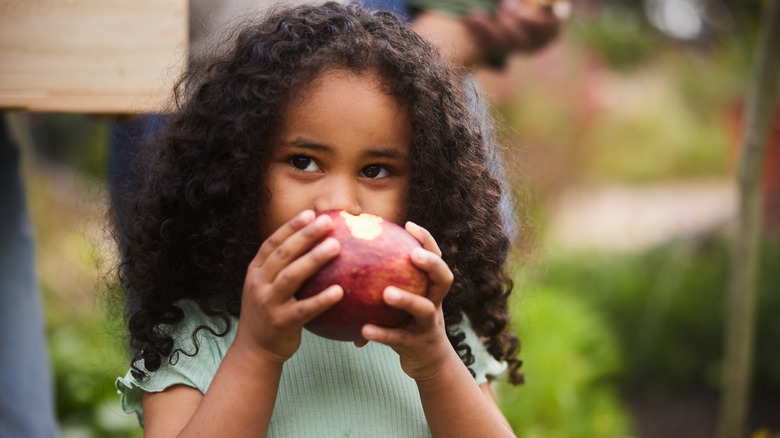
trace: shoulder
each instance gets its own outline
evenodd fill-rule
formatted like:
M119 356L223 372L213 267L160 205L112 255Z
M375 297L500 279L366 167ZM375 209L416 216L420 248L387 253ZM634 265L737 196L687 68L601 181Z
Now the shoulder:
M185 348L193 343L196 332L199 338L208 339L225 337L236 330L237 318L231 316L226 312L221 312L210 315L206 314L195 301L185 299L177 301L174 305L179 308L184 312L184 317L182 321L175 326L170 327L168 333L174 337L177 347L175 348Z
M207 314L192 300L180 300L174 304L184 312L184 317L181 322L164 330L168 334L173 337L174 343L173 351L169 359L160 370L169 372L173 369L180 369L192 366L202 367L207 364L212 364L214 373L234 339L238 320L225 312L212 315ZM199 388L205 392L205 388Z
M142 371L146 372L147 378L136 379L129 370L125 376L117 378L116 385L120 393L123 410L128 413L136 413L142 421L141 399L143 392L156 393L176 385L183 385L197 389L202 393L206 392L224 356L235 337L237 318L210 316L204 313L195 302L188 300L181 300L174 304L184 312L184 319L176 325L163 328L163 332L173 337L174 343L173 352L170 357L165 359L158 371L150 372L138 364Z

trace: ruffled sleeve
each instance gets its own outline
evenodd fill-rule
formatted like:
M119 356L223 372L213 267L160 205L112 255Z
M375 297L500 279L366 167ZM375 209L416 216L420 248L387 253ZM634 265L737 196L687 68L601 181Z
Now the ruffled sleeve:
M161 368L154 372L148 372L142 365L141 368L148 376L139 380L134 377L130 371L123 377L119 377L115 383L120 395L121 406L126 413L135 413L143 426L142 398L143 392L160 392L172 386L180 384L195 388L205 394L228 348L234 339L237 321L231 319L231 331L225 336L220 337L213 334L225 331L224 321L203 315L195 303L188 301L181 301L175 304L185 312L185 319L171 333L174 339L175 349L183 350L174 354L171 360L163 360ZM193 339L193 333L196 333L197 345Z
M489 381L502 379L508 370L508 364L504 361L499 361L490 354L479 337L474 331L468 318L464 314L463 321L459 324L458 328L463 331L466 337L465 341L470 347L475 360L470 368L475 372L475 381L480 385Z

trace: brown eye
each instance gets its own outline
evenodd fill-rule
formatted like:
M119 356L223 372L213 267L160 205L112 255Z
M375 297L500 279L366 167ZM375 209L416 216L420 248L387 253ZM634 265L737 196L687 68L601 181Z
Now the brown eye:
M361 171L361 176L364 177L373 179L386 178L392 176L393 172L388 168L384 166L380 165L370 165L365 167Z
M295 156L290 159L289 162L292 166L299 170L306 171L316 171L320 169L313 158L306 156Z
M372 165L364 168L362 171L363 176L367 177L368 178L376 178L379 176L383 169L381 166L376 165Z

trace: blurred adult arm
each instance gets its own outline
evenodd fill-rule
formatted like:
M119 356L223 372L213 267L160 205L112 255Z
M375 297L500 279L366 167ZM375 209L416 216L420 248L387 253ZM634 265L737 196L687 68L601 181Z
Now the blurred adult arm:
M412 20L412 25L416 31L434 43L445 57L455 64L470 68L485 65L498 65L503 58L514 53L533 53L544 47L556 38L560 31L561 19L555 12L554 2L537 0L502 0L492 15L475 9L462 18L436 10L424 10Z

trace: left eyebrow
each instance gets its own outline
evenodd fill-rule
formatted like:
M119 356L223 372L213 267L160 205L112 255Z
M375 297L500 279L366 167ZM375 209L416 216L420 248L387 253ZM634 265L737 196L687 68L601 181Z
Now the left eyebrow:
M386 158L400 160L405 160L407 159L406 155L402 153L399 149L391 147L387 148L375 149L369 149L365 151L364 155L371 158Z
M282 144L284 146L296 147L305 149L309 149L324 152L332 153L332 149L330 146L318 143L314 141L304 138L295 138L294 140L288 141L283 141Z

